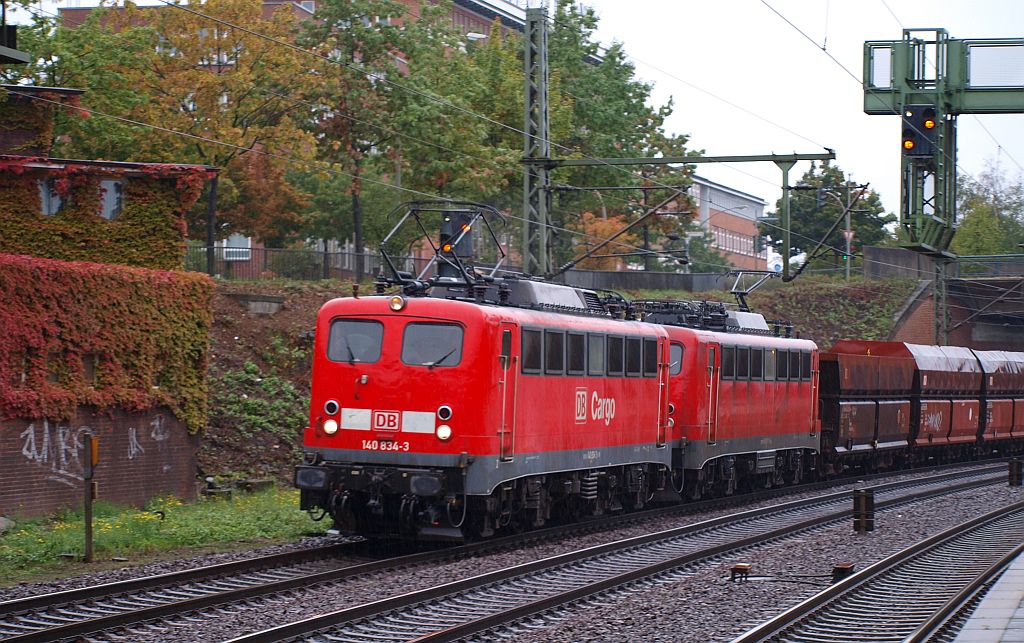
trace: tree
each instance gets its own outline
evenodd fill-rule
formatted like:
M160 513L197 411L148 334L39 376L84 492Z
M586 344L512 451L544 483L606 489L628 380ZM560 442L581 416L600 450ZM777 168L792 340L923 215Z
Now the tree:
M638 80L633 65L627 59L621 44L615 43L603 52L591 38L598 22L594 11L570 0L558 0L549 39L551 75L558 73L563 93L573 101L572 126L566 136L553 136L557 156L624 157L686 156L686 136L665 133L664 121L672 112L672 103L658 107L649 106L651 86ZM635 166L598 166L559 170L556 181L576 186L637 186L636 192L616 192L603 203L592 192L584 190L560 193L554 219L555 225L565 225L570 211L605 208L634 220L651 206L671 196L673 192L663 186L684 186L689 169L659 165L637 170ZM662 236L677 226L673 219L655 218L647 225L651 238Z
M951 243L951 250L960 255L978 255L1015 253L1020 251L1018 244L1024 243L1024 182L1019 174L1013 179L1008 179L991 162L976 180L961 174L958 189L958 209L959 227Z
M123 161L198 163L222 169L218 199L219 236L237 231L279 244L295 234L305 196L284 181L284 167L291 163L308 164L315 146L294 117L302 108L291 89L306 69L306 60L299 52L275 42L223 25L231 23L279 41L292 42L295 22L287 7L264 20L260 4L242 0L209 0L165 8L140 8L129 3L122 9L101 9L91 13L85 24L72 29L53 25L52 21L37 20L27 41L39 61L25 72L34 82L90 89L81 99L82 107L156 127L148 127L97 115L88 119L65 120L58 124L58 140L65 141L54 150L62 156ZM201 207L188 220L193 233L205 226Z
M362 195L365 175L375 161L394 159L396 134L393 129L384 125L395 112L394 103L399 92L406 52L415 50L404 24L404 6L390 0L325 0L318 7L313 20L304 24L299 42L321 56L312 74L316 79L307 98L316 106L309 113L308 125L317 138L320 157L349 178L347 188L350 202L353 239L357 254L365 248ZM356 279L362 279L362 262L356 262Z
M849 199L854 199L859 191L858 184L852 180L836 165L825 162L819 166L815 164L803 175L798 183L799 188L791 191L790 211L792 250L793 254L811 251L820 240L824 239L825 246L841 250L845 248L845 241L841 231L845 226L842 221L829 238L824 238L829 229L842 214ZM857 246L876 245L884 242L892 236L885 226L898 220L895 215L886 213L876 192L869 190L851 207L850 222L854 232L853 243ZM762 226L761 234L768 234L775 238L781 237L782 230L776 226ZM782 212L781 198L776 205L777 212Z

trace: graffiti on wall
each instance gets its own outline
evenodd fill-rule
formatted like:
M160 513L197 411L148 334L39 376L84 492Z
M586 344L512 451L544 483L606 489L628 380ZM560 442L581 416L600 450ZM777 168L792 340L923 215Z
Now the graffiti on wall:
M22 445L21 454L30 463L48 469L47 479L71 487L77 486L84 478L84 437L94 431L87 425L72 427L65 423L52 423L46 419L31 423L18 435ZM170 429L165 426L164 416L159 414L151 419L148 426L149 431L139 431L137 427L129 426L127 430L127 444L119 454L108 450L104 453L106 457L123 457L132 462L146 453L143 441L150 440L158 446L158 452L171 435ZM165 463L164 472L169 471L170 465Z

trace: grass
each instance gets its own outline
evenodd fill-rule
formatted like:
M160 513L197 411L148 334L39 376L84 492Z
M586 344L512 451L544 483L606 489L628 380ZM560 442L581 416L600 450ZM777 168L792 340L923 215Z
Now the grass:
M230 499L203 499L187 505L172 497L154 499L143 509L128 508L97 502L94 506L94 560L107 561L115 557L136 560L148 560L172 555L235 549L242 545L260 545L291 540L318 530L325 523L315 523L298 508L298 492L294 490L274 489L250 494L237 494ZM84 552L84 526L81 511L65 511L48 518L21 521L12 529L0 535L0 585L24 580L63 576L98 569L75 562ZM73 560L61 555L74 554Z

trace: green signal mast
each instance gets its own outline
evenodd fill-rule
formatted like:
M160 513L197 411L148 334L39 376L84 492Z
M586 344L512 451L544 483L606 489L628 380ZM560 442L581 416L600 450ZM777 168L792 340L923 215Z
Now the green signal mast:
M1024 38L953 40L944 29L906 29L899 41L869 41L864 43L864 112L874 115L901 115L903 119L901 200L900 224L904 235L903 247L943 259L954 258L948 249L956 227L956 119L961 114L999 114L1024 112Z

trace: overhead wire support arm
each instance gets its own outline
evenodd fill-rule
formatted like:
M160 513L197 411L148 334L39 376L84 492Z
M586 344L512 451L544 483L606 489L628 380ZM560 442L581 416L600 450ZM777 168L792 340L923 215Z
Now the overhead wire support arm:
M742 162L761 162L765 161L780 162L809 160L814 161L835 160L835 151L826 147L826 153L808 154L780 154L758 155L724 156L679 156L657 157L619 158L554 159L550 158L523 158L524 163L534 165L542 165L549 169L564 167L573 167L611 165L653 165L719 163Z
M783 281L788 282L793 280L801 274L806 267L810 264L812 260L818 256L818 252L822 247L826 245L826 241L846 218L849 213L867 190L868 184L859 186L859 190L856 195L845 208L829 229L817 243L814 248L807 256L806 260L797 269L793 274L784 276Z
M553 272L544 275L546 279L551 279L562 274L576 265L580 262L595 255L599 250L607 245L633 228L645 222L651 217L659 213L662 208L670 203L684 193L678 190L674 190L672 195L667 198L650 209L636 220L624 227L616 233L579 257L568 262Z

